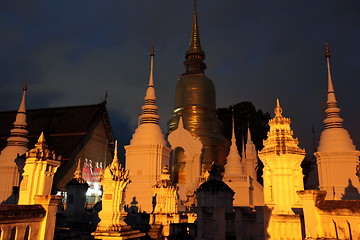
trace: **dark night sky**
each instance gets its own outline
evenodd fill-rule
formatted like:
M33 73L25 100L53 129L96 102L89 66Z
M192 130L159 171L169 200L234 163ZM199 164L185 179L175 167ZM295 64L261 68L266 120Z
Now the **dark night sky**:
M131 1L107 0L60 0L56 1L42 0L1 0L0 5L0 111L18 109L23 79L27 76L29 88L27 102L28 108L36 108L100 103L108 90L108 106L111 112L112 124L117 137L127 142L136 125L138 115L143 104L149 72L149 49L154 40L156 48L155 79L161 123L163 130L173 108L175 87L178 76L184 72L183 62L192 24L192 1L156 0L135 0ZM198 5L198 15L202 46L206 54L207 76L214 81L217 93L217 107L225 107L243 101L251 101L256 107L273 114L276 98L279 98L286 117L291 117L295 136L299 138L300 146L312 153L312 142L311 125L315 126L317 140L323 127L321 104L326 98L327 79L324 55L324 45L327 40L330 45L333 81L345 127L350 133L356 144L360 144L359 78L360 72L360 1L319 0L315 1L290 1L286 0L252 1L229 0L225 1L199 0Z

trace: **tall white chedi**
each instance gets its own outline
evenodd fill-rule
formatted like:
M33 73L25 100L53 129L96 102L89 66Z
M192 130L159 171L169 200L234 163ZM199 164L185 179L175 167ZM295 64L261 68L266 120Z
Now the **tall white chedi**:
M234 115L233 113L232 124L232 133L231 144L229 153L227 157L227 162L224 168L224 176L223 181L235 192L233 206L246 206L263 205L263 189L256 179L257 157L255 146L252 142L251 139L250 129L248 129L247 143L242 145L242 157L239 155L236 143L234 120ZM242 142L244 143L244 138Z
M293 214L292 208L301 206L301 201L296 192L297 190L304 190L302 169L300 165L305 156L305 151L298 147L298 139L293 137L293 132L290 127L291 120L282 116L282 109L280 106L278 99L275 111L275 117L269 121L270 129L268 133L268 138L264 142L264 148L257 154L264 165L263 171L264 189L264 197L265 205L273 208L273 213L282 214Z
M14 186L19 187L19 182L20 174L17 166L14 160L20 155L23 155L28 149L28 141L27 136L28 132L27 130L25 98L26 98L27 84L25 80L24 84L22 97L21 101L16 117L14 124L14 128L10 132L10 136L7 140L7 146L1 151L0 158L0 178L2 179L2 183L0 186L0 203L4 201L12 194L12 190Z
M145 104L142 108L142 114L140 117L140 122L138 127L133 135L129 145L125 146L126 154L126 168L131 169L130 176L132 183L128 189L126 197L126 204L130 205L131 202L135 199L139 204L139 208L148 213L152 212L152 187L159 179L163 165L169 164L169 160L171 149L167 147L167 144L161 129L158 124L160 116L156 113L158 108L155 104L156 99L153 76L154 59L155 53L153 47L150 54L150 75L148 87L145 98Z
M326 199L360 199L359 189L360 185L356 173L356 168L359 163L360 152L356 150L356 148L347 130L343 128L343 120L339 114L340 110L337 106L337 102L333 85L330 68L330 55L328 45L326 43L325 52L325 56L327 65L328 81L328 92L325 113L326 115L324 120L323 120L325 128L321 134L318 150L315 154L317 161L319 184L319 189L327 191Z
M227 162L224 168L224 176L223 181L235 192L234 199L234 206L238 206L245 205L242 200L244 199L243 192L245 191L242 191L244 187L241 180L245 177L244 174L245 170L243 165L241 161L242 161L237 149L235 133L234 124L234 113L232 119L232 133L231 144L228 156L227 157Z

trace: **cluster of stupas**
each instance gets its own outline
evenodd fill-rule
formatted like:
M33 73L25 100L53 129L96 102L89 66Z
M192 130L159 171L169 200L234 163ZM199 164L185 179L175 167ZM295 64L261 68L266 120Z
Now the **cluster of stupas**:
M328 72L328 96L324 122L325 129L321 134L318 150L315 154L319 180L319 190L304 190L303 175L301 164L305 156L305 151L299 147L298 139L294 138L290 119L283 116L280 100L276 100L275 115L269 122L270 128L262 149L257 151L248 127L246 140L242 139L241 157L236 142L234 113L232 119L232 135L230 143L223 135L221 122L216 115L215 87L211 80L205 76L205 53L201 48L195 0L192 32L189 47L185 55L186 72L181 75L177 83L174 110L168 124L169 131L166 139L159 125L153 72L155 52L153 47L150 54L150 76L139 123L126 149L126 170L119 162L116 144L112 162L103 171L97 166L98 180L102 186L101 209L98 215L98 222L91 235L96 239L140 239L146 235L129 224L130 218L145 215L148 224L147 237L154 239L168 239L175 236L181 236L199 240L212 239L360 239L360 232L357 227L360 223L359 164L360 153L355 147L349 134L343 127L343 120L340 116L330 71L330 53L327 45L325 54ZM1 202L21 205L42 207L41 226L33 227L39 230L38 235L32 234L34 239L52 239L54 234L56 208L61 197L51 195L54 176L61 163L60 158L48 147L43 133L33 149L28 150L25 98L27 87L25 82L21 103L6 146L0 154L0 176L4 183L0 187ZM66 208L63 215L69 229L87 225L90 221L90 213L84 209L90 169L89 164L84 163L85 169L80 162L73 168L74 176L66 185L67 193ZM257 179L258 157L263 163L263 186ZM30 228L17 227L29 237ZM14 230L4 231L6 236L13 236ZM0 226L9 226L16 223L11 221ZM15 194L20 187L18 199Z

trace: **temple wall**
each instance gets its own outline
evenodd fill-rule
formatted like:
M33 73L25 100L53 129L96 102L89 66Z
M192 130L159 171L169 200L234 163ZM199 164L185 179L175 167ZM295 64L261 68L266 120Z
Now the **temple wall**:
M306 190L302 191L297 191L303 202L304 217L306 228L306 235L307 239L360 239L360 201L354 200L324 200L327 192L318 190Z
M7 240L16 239L23 239L40 240L40 232L46 230L42 228L42 223L44 219L46 213L44 208L40 205L0 205L0 239L9 239Z

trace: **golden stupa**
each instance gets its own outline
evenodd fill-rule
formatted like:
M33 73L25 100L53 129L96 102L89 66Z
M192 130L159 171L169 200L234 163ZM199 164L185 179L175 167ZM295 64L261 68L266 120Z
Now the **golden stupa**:
M207 68L204 62L205 54L201 47L200 38L197 20L196 3L193 15L193 25L189 48L186 52L184 65L186 66L186 72L180 76L176 87L175 106L171 118L168 123L169 133L177 129L180 116L182 116L184 127L191 133L194 138L198 137L203 145L201 161L203 170L209 170L213 161L221 168L225 165L229 147L229 144L223 135L221 122L216 115L216 107L215 88L213 82L205 76L204 71Z

